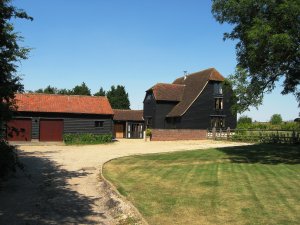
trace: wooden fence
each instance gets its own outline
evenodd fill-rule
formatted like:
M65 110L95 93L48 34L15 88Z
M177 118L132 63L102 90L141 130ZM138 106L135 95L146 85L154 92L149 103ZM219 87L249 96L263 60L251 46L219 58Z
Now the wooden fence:
M227 130L217 129L214 128L212 129L207 130L207 137L208 139L219 140L242 141L248 142L271 143L295 144L300 144L300 130L259 130L231 129L225 129Z

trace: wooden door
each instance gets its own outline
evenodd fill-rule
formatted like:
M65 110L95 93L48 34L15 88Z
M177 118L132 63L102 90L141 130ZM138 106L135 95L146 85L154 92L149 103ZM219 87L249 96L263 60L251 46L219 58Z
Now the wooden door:
M115 138L119 139L124 137L124 125L119 123L116 123L114 126Z
M32 119L13 119L7 123L7 140L10 141L31 141Z
M40 141L59 141L57 142L63 141L63 120L42 119L41 119L40 122Z

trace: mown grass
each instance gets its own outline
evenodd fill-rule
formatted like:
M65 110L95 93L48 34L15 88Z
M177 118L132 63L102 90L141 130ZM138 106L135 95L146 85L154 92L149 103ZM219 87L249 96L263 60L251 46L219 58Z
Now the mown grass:
M137 207L148 222L154 225L185 224L297 224L300 220L300 146L253 145L249 146L202 150L128 157L117 159L104 165L104 176L114 183L118 190L131 201Z

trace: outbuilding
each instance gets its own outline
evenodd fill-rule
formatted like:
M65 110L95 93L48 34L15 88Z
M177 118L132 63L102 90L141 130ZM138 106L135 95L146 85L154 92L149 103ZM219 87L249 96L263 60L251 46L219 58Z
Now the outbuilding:
M27 94L16 94L16 99L17 110L14 114L13 119L7 123L7 140L12 141L63 141L63 135L66 134L82 133L103 134L109 134L113 135L113 111L106 97L83 96L73 95L39 94L25 93Z
M145 126L144 127L143 110L128 110L114 109L114 119L113 117L114 123L114 137L118 139L123 138L129 138L134 139L143 138L143 134Z

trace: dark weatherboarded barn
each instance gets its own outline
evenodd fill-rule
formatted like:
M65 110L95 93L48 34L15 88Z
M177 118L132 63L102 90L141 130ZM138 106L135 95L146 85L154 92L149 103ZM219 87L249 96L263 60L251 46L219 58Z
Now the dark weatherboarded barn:
M114 137L117 138L143 138L144 124L143 114L143 110L126 110L114 109L114 119L113 117L114 123Z
M106 97L99 97L70 95L30 94L17 94L16 97L17 112L15 112L14 117L7 125L7 137L9 141L30 141L34 140L39 141L62 141L64 134L84 133L101 134L112 134L113 126L113 111Z
M216 69L211 68L178 78L171 84L159 83L146 91L146 95L144 101L144 118L147 126L156 129L205 129L213 127L222 128L236 128L236 115L231 113L232 99L232 89L223 87L222 84L224 78Z

